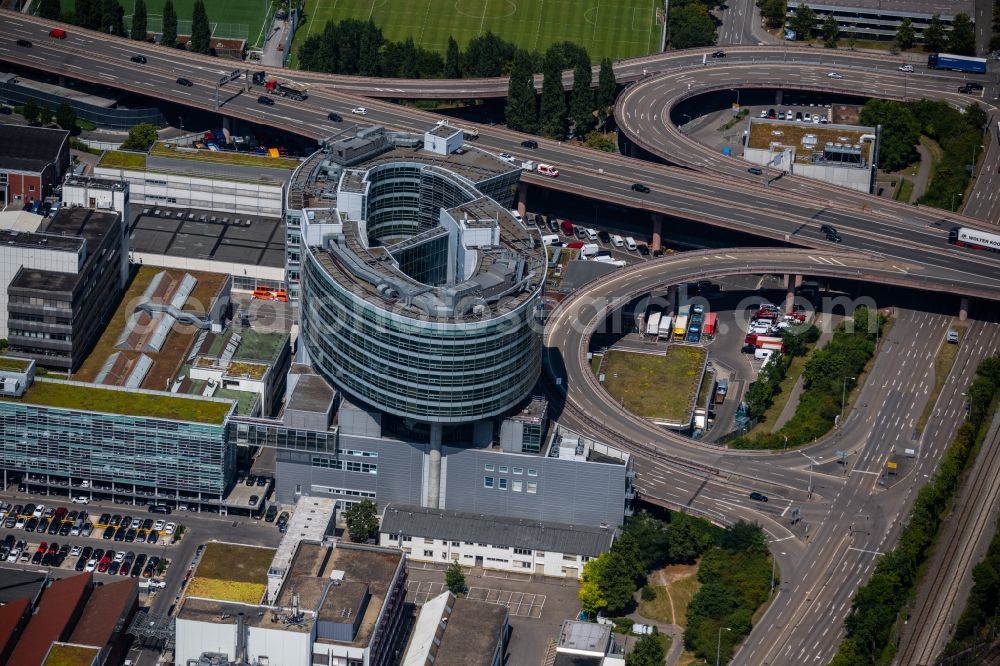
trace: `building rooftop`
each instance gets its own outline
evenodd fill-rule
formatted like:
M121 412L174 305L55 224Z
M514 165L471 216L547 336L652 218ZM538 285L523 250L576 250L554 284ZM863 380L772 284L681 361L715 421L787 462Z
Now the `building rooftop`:
M834 10L855 9L862 13L870 13L886 16L897 14L902 17L929 17L935 14L939 14L943 20L949 21L959 13L965 13L973 17L974 3L970 0L880 0L876 11L870 0L824 0L820 2L805 2L818 13L824 14Z
M613 625L607 624L601 624L572 620L565 620L562 625L557 643L557 651L576 651L580 653L590 653L604 655L611 639Z
M32 571L25 571L17 569L0 568L0 579L4 583L0 588L0 606L21 599L27 599L31 603L35 603L48 579L46 572Z
M52 644L44 661L44 666L92 666L101 649L90 645L84 645L69 643L57 643Z
M0 397L4 402L15 402L59 409L97 412L139 417L222 425L233 407L233 402L229 400L186 396L178 394L137 389L125 389L78 382L60 381L37 378L21 398Z
M304 621L289 622L289 613L264 606L227 601L190 597L185 597L177 613L178 620L189 620L209 623L215 625L237 625L239 613L244 614L244 621L247 626L277 629L299 633L308 633L311 629L313 620L312 613L306 610Z
M819 124L769 119L754 118L750 120L747 148L779 151L785 146L794 149L794 158L797 163L812 163L814 153L822 153L825 148L841 149L846 146L852 149L856 145L866 165L871 165L874 142L863 138L875 136L876 128L849 125L829 124Z
M94 589L69 639L69 643L98 646L102 648L110 643L117 629L121 628L123 623L128 621L132 606L136 600L138 592L138 582L134 577L122 580L106 583Z
M0 604L0 654L7 652L13 645L16 639L15 632L19 629L21 621L29 611L30 600L26 598L22 598Z
M102 189L112 191L122 191L126 190L128 185L126 181L107 178L100 178L81 176L69 176L63 182L63 186L70 186L85 187L89 189Z
M20 666L35 666L43 663L52 643L58 640L67 630L71 621L84 601L92 584L92 573L84 573L53 581L43 594L37 610L26 626L10 658L10 664Z
M0 372L4 371L22 373L29 369L31 362L30 360L7 356L0 356Z
M357 586L348 586L350 600L335 591L336 587L344 587L345 583L364 583L371 597L351 644L357 646L367 646L386 597L401 562L402 552L398 550L341 543L335 545L301 541L278 597L276 606L293 607L293 595L297 595L300 607L304 609L315 609L321 617L339 617L339 609L356 596ZM341 582L335 587L334 578Z
M195 209L131 205L130 250L134 252L222 262L284 268L285 258L285 225L281 218L259 216L242 213L221 213Z
M52 129L19 125L0 125L0 169L5 169L37 173L42 171L46 166L57 162L63 145L69 140L69 132L61 129Z
M286 400L286 409L297 410L308 412L327 412L335 398L337 392L321 376L311 373L307 374L300 374L291 393Z
M459 598L456 599L434 661L434 666L492 666L493 650L500 640L507 622L508 610L505 605Z
M596 557L610 549L615 535L614 529L503 517L451 510L435 509L414 506L389 504L385 508L380 529L381 533L412 535L452 541L475 542L501 546Z

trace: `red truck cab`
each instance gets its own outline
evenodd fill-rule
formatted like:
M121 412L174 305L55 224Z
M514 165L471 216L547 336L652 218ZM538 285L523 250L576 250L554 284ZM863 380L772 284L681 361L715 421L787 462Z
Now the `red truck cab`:
M49 36L54 38L61 39L65 39L67 35L66 31L61 28L54 28L49 32Z

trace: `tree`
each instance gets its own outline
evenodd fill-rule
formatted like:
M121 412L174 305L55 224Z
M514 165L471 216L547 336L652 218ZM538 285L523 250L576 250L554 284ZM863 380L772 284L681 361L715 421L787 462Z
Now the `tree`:
M117 0L101 0L101 16L99 29L103 32L114 33L114 25L116 12Z
M947 46L948 40L944 25L938 14L934 14L930 22L923 33L923 39L925 50L929 52L940 52L945 50Z
M50 123L53 117L53 112L49 106L48 103L44 103L41 108L40 112L39 119L42 124L46 124Z
M657 633L642 635L636 643L631 653L627 654L625 659L626 666L662 666L665 661L665 654L662 641Z
M203 0L196 0L193 8L190 47L194 52L205 54L209 54L211 49L210 45L211 31L207 14Z
M766 24L766 28L773 29L779 28L784 24L787 11L787 4L786 0L757 0L757 5Z
M582 581L580 590L578 594L582 609L588 613L595 614L607 607L607 601L599 583L600 576L607 559L606 553L585 563L582 573Z
M594 113L594 92L592 86L593 75L589 56L584 49L578 57L574 66L573 87L570 100L570 116L573 122L575 135L579 138L585 136L595 122Z
M64 101L57 109L56 114L56 120L60 127L66 130L76 130L76 115L73 109Z
M712 45L716 42L715 25L707 7L703 4L696 2L686 5L673 4L669 13L668 36L671 47L675 49L695 48Z
M379 66L379 53L385 41L382 31L375 24L372 20L369 20L362 31L359 50L359 64L358 71L361 76L373 76L377 75Z
M91 5L94 0L77 0L74 7L74 13L73 24L83 27L91 27L87 25L91 11Z
M898 47L903 50L907 50L912 48L916 41L916 34L911 19L907 17L902 20L896 32L895 41Z
M122 38L128 36L125 26L124 16L124 9L118 0L112 0L110 19L110 27L111 33Z
M839 33L839 26L832 13L827 15L822 27L822 32L824 40L824 46L827 48L836 48L837 44L837 40Z
M612 551L604 555L607 559L600 571L598 583L607 602L607 609L613 613L618 613L626 609L633 600L636 588L633 564L626 561L621 554Z
M126 150L143 151L149 150L157 138L157 129L154 125L147 123L141 123L132 127L129 131L128 137L121 147Z
M456 595L462 593L465 589L465 577L461 567L458 562L453 561L448 567L445 572L445 583L447 588Z
M166 47L171 48L177 46L177 33L178 17L172 0L166 0L162 12L162 17L163 29L161 39L161 44Z
M537 107L537 98L532 71L530 55L525 50L520 49L515 56L508 84L508 93L505 111L506 123L511 130L534 133L538 128Z
M562 81L563 62L559 50L552 45L546 52L543 67L543 81L539 116L540 130L544 135L560 140L566 137L567 130L567 114L565 93Z
M60 0L41 0L38 10L39 16L42 18L52 20L59 20L61 17L61 5Z
M377 534L378 526L377 508L374 502L369 499L365 499L350 507L345 513L344 517L350 539L357 543L366 542Z
M919 141L920 127L910 108L901 102L874 99L866 103L860 113L860 123L869 126L882 126L879 151L879 167L887 171L895 171L913 162L917 158L916 145Z
M1000 50L1000 0L994 0L992 11L992 35L989 44L989 48L992 50Z
M469 76L476 77L497 77L503 75L513 59L517 49L512 43L504 41L488 30L487 32L470 40L465 51L462 70Z
M36 101L33 97L29 97L23 106L22 114L29 124L34 124L39 118L41 111Z
M796 34L796 39L803 39L807 40L811 38L812 32L815 26L817 17L815 11L805 4L799 4L789 22L789 26Z
M142 41L146 41L148 32L147 21L147 10L144 0L137 0L133 12L130 36L133 40Z
M988 117L984 109L980 106L978 102L973 102L965 107L964 119L967 124L974 129L981 132L986 124Z
M448 79L457 79L461 78L460 53L458 43L453 37L449 36L445 60L445 66L444 77Z
M965 55L975 55L975 28L968 14L960 13L953 18L952 29L948 39L948 47L950 52Z
M600 62L600 67L598 87L596 97L596 104L599 109L606 110L614 104L617 93L617 83L611 59L606 57Z

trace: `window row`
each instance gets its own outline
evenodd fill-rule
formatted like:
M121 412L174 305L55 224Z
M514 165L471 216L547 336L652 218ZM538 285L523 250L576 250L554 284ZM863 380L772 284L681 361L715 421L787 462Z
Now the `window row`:
M498 471L503 474L508 473L508 466L504 465L500 465L498 470L495 464L489 463L484 466L485 471L490 472ZM513 467L513 474L518 475L523 475L524 469L520 467ZM537 470L529 468L527 471L527 475L533 477L537 477Z
M522 492L522 489L529 494L537 494L537 483L529 481L525 483L519 480L515 480L510 482L505 478L501 477L496 479L491 476L484 476L484 488L491 489L495 488L501 490L508 490L508 486L512 492Z

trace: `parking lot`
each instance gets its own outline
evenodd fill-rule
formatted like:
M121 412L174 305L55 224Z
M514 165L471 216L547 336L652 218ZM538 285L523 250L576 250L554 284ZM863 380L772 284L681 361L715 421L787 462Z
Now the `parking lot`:
M471 587L466 590L465 597L473 600L502 605L507 607L512 617L540 618L546 599L545 595L482 587ZM433 581L421 581L409 580L407 590L410 600L419 605L427 602L432 598L441 594L445 588L444 583Z

